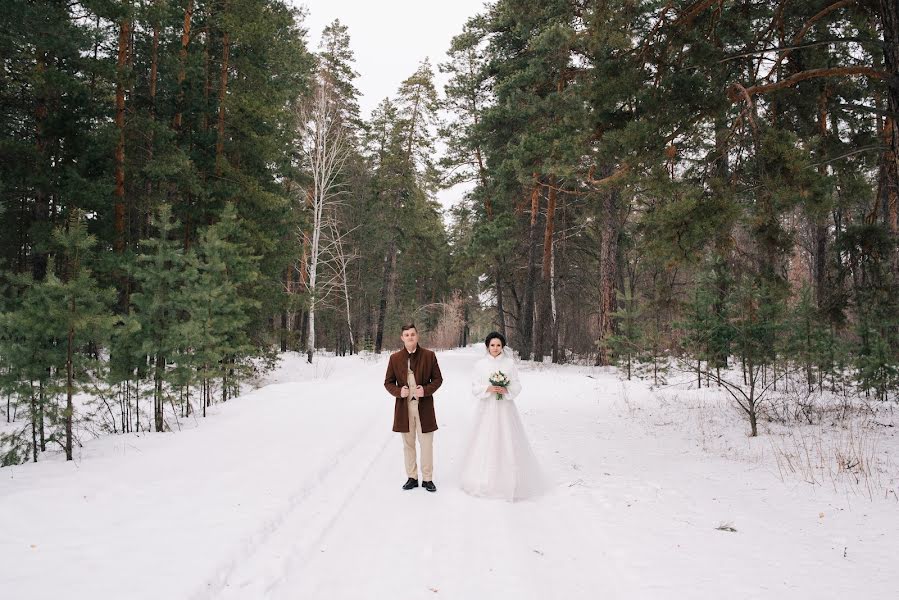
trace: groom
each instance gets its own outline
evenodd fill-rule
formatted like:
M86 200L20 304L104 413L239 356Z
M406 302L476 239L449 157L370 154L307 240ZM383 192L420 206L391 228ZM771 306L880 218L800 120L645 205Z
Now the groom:
M433 433L437 428L433 395L443 382L435 353L418 345L418 333L414 324L410 323L403 326L401 336L404 348L390 355L384 385L388 392L396 398L393 431L402 433L407 481L402 487L405 491L419 486L415 441L417 435L421 452L422 487L431 492L437 492L433 480Z

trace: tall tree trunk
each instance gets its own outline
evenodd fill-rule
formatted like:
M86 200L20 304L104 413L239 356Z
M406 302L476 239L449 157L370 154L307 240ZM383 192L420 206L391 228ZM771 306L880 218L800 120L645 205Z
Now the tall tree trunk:
M520 314L519 329L522 338L521 347L521 358L529 361L531 357L534 329L534 305L536 281L536 261L538 233L538 225L540 190L539 176L536 172L533 177L534 184L531 196L531 213L528 242L527 272L525 286L524 302Z
M46 250L40 249L49 229L50 213L50 202L46 184L50 178L50 163L47 156L47 138L46 125L49 114L48 84L45 80L48 57L43 50L38 49L36 53L36 70L38 82L36 92L35 117L35 154L37 162L35 170L37 177L34 194L34 205L32 213L32 237L31 242L34 249L32 257L32 274L35 281L42 281L46 275L48 256Z
M312 359L315 348L315 311L317 307L317 299L318 293L317 278L320 255L321 231L323 226L324 196L326 190L317 188L314 192L316 200L313 204L313 227L310 251L309 272L309 289L310 293L309 316L309 329L306 349L308 362L312 364ZM316 182L324 178L316 174ZM313 168L319 169L319 165ZM316 187L322 184L317 183Z
M151 58L149 82L149 109L150 127L147 133L146 156L147 163L152 163L155 149L155 137L156 103L158 75L159 22L154 19L152 26ZM141 239L150 217L149 209L145 214L141 214L138 223L138 231L135 235L136 239ZM150 198L153 192L153 186L151 178L147 176L145 183L146 205L151 206Z
M299 320L300 324L299 329L301 333L301 337L299 347L304 349L306 348L308 331L308 318L309 314L307 310L302 310L298 320Z
M496 303L497 311L497 321L499 328L499 332L505 338L507 338L507 331L503 296L504 290L501 264L497 257L494 268L495 272Z
M308 232L303 231L303 236L302 253L300 262L299 277L299 289L307 293L310 292L308 267L309 263L309 239ZM304 308L299 314L295 316L295 323L299 323L300 339L300 348L305 349L306 347L308 331L307 327L308 323L308 313Z
M204 132L208 132L209 128L209 100L211 93L212 82L211 77L211 60L210 55L211 37L209 21L208 18L203 29L204 45L204 86L203 84L204 107L202 121L202 128Z
M32 442L33 462L37 463L38 457L37 427L37 409L35 401L35 395L32 387L30 396L31 404L31 424Z
M116 71L116 104L115 121L118 132L118 139L115 149L115 192L114 223L115 237L113 246L116 253L123 254L125 247L125 82L131 27L130 20L126 17L121 22L119 31L117 64Z
M375 343L375 353L379 355L383 347L383 336L387 309L390 284L395 266L397 249L395 241L391 239L385 254L382 276L382 284L380 293L378 319L377 319Z
M73 403L74 382L73 371L74 339L74 325L70 324L68 329L66 359L66 391L65 428L65 449L67 461L73 460L73 445L72 441L73 433L72 429L74 408ZM73 297L70 302L69 309L73 315L75 311L75 302Z
M163 387L163 372L165 368L165 360L161 353L157 353L155 358L154 381L154 424L156 432L162 432L164 427L163 412L164 408Z
M230 33L226 28L223 32L222 43L222 57L218 97L218 110L217 133L215 163L216 167L216 175L220 176L224 166L225 120L225 105L228 81L228 74L230 50ZM227 17L228 6L226 0L222 8L223 16Z
M724 239L730 239L722 236L717 236L714 245L714 251L716 258L713 269L716 293L713 305L713 312L718 323L722 323L725 317L726 300L729 292L727 274L728 269L725 262L728 252ZM715 142L717 159L715 163L715 171L723 186L732 187L730 180L730 166L727 142L729 138L729 129L724 119L716 119L716 138ZM729 359L729 349L719 348L720 353L715 356L716 368L726 367Z
M534 338L532 346L535 360L542 360L546 350L546 334L548 327L551 335L552 329L552 309L551 305L552 283L552 256L554 233L554 218L557 200L557 194L556 181L554 177L549 177L549 185L546 217L544 229L542 267L541 272L540 293Z
M816 219L814 226L814 278L816 305L819 309L823 309L827 303L826 266L826 261L828 234L826 224L826 215ZM823 146L827 137L827 102L829 96L826 85L819 100L819 135ZM827 176L827 164L821 164L818 169L823 178Z
M139 379L136 379L135 382L135 427L137 432L141 432L140 423L140 388Z
M192 20L194 9L194 0L188 0L185 8L179 56L179 67L177 79L177 91L176 112L173 122L173 127L178 134L183 133L183 113L185 109L185 87L188 50L191 38ZM189 250L191 235L191 218L192 212L189 207L190 201L189 195L184 201L184 217L183 221L184 235L184 247L185 251ZM170 185L170 193L173 197L177 191L177 184L173 181Z
M38 424L40 445L40 449L42 452L46 452L46 444L45 425L46 421L45 416L45 408L47 404L46 389L45 381L41 380L38 386ZM48 368L48 376L50 375L50 371Z
M118 133L118 138L115 149L115 183L114 228L115 236L113 244L114 251L120 255L124 253L126 242L126 210L125 187L125 117L126 71L128 65L129 53L131 38L131 20L126 17L121 22L119 32L117 65L116 70L116 105L115 122ZM119 308L122 313L127 312L130 294L130 287L127 274L121 269L117 276L119 283L118 298Z
M470 324L470 312L468 300L466 298L463 308L463 321L461 333L460 347L464 348L468 345L468 341Z
M603 193L599 269L600 267L599 296L600 301L599 312L599 344L596 365L607 366L611 364L608 345L608 341L614 333L614 321L613 314L616 308L616 298L618 274L618 244L620 233L618 220L619 206L618 208L619 194L617 190L610 190Z
M315 299L313 295L310 304L309 316L308 321L308 332L306 348L307 360L311 365L315 346Z
M282 352L286 352L288 348L289 320L289 306L286 306L281 314L280 348ZM289 264L285 269L284 276L284 283L286 290L288 299L292 298L293 294L292 277L292 272L293 270Z
M556 287L556 271L555 267L556 261L556 246L554 242L551 245L550 270L549 280L550 290L550 306L551 328L551 341L552 363L557 364L563 361L560 351L559 344L559 323L557 310Z
M355 354L355 341L352 326L352 320L350 300L349 289L346 268L346 262L342 254L340 258L341 262L341 276L344 295L346 316L346 320L349 343L349 349L351 354ZM341 254L343 251L341 248Z
M507 335L505 313L503 298L503 290L500 259L497 257L494 264L497 314L497 324L499 328L499 332L505 339ZM494 217L492 202L488 190L488 185L487 172L480 145L475 145L475 156L478 167L478 174L481 186L484 192L484 207L488 222L492 222ZM476 101L472 98L471 103L475 126L478 122L478 111Z
M885 70L891 75L887 80L887 115L884 125L884 140L886 148L883 157L879 185L884 202L884 216L893 239L899 242L899 121L896 117L899 112L899 4L894 0L877 0L880 15L884 41L883 48ZM894 252L892 267L894 275L899 275L899 248Z
M184 84L186 77L186 66L188 49L190 41L190 37L194 4L193 0L188 0L185 8L181 41L181 45L179 53L179 69L177 78L178 90L177 110L173 123L176 130L180 131L182 126L184 105Z

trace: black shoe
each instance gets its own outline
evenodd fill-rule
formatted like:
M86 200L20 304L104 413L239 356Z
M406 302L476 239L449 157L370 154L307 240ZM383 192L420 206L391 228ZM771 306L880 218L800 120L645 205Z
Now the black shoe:
M410 477L402 487L402 489L407 490L415 488L419 486L418 480Z
M437 490L436 486L435 485L432 481L423 481L422 483L422 487L428 491L431 492L436 492Z

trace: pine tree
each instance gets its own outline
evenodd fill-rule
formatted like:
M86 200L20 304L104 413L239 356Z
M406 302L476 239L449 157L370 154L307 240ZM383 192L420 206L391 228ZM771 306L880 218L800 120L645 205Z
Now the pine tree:
M95 238L87 234L80 212L75 209L69 217L66 229L57 229L54 234L62 269L62 277L58 279L51 275L43 285L47 287L47 295L51 300L47 307L46 320L55 324L59 339L64 339L65 361L65 385L66 404L63 414L65 426L65 452L67 460L72 460L74 407L73 399L78 383L91 376L85 363L88 356L88 346L101 347L108 341L115 318L110 312L116 297L114 290L99 288L90 271L85 265L88 261L88 254L96 242Z
M379 228L381 233L373 238L382 241L380 275L374 337L374 352L380 352L383 346L385 328L398 329L400 319L410 320L418 308L436 301L442 282L447 281L440 273L447 263L446 241L438 206L430 196L437 180L436 167L432 159L434 130L437 126L437 96L429 63L425 60L413 75L401 84L396 102L384 101L372 115L367 146L374 171L369 208L370 226ZM388 323L388 313L395 305L398 310L393 323ZM431 291L430 297L423 297L423 290ZM436 272L432 265L438 265Z
M359 75L354 68L355 57L350 45L350 37L348 27L341 23L339 19L335 19L323 29L318 54L319 72L326 77L328 84L334 88L333 96L334 102L338 105L339 119L343 125L353 131L358 131L362 126L358 101L360 93L354 82Z
M827 321L823 316L814 302L812 290L808 285L800 290L798 299L790 312L784 349L786 357L796 362L804 372L808 394L812 392L816 386L820 388L823 384L824 374L833 372L830 357L833 351L830 345L834 342L831 338Z
M2 321L4 353L8 358L8 367L19 383L13 391L30 399L31 443L23 441L23 430L4 440L4 445L11 446L4 459L4 465L24 459L30 448L33 460L37 462L38 450L46 451L46 442L57 442L64 451L68 461L73 459L75 409L74 396L82 384L96 379L96 365L90 349L102 346L108 338L114 319L110 312L115 298L113 290L99 288L87 264L91 263L90 251L97 241L88 234L80 213L74 210L65 227L54 230L52 252L45 279L39 283L24 277L16 282L23 286L20 304L4 315ZM57 402L58 395L65 395L65 404L61 408Z
M230 392L237 389L248 360L257 354L246 329L252 318L252 314L260 305L246 293L258 282L260 275L258 268L259 257L250 255L245 233L241 232L235 208L230 204L225 207L221 220L203 231L196 251L188 257L189 271L192 275L182 297L182 305L191 317L181 323L179 336L184 342L189 354L183 361L183 368L198 371L202 390L203 416L211 402L211 381L216 378L220 379L222 401L226 401Z
M168 386L171 376L167 365L176 362L185 347L179 335L182 319L185 315L185 308L181 303L181 293L187 287L188 279L185 256L181 242L172 238L172 232L177 229L178 223L172 220L171 211L168 205L162 205L152 223L158 232L156 237L144 240L143 244L145 249L138 257L134 276L139 288L132 297L135 316L140 326L139 334L143 340L140 346L142 353L149 358L153 388L153 423L155 431L160 432L165 428L164 412L165 400L172 400Z
M8 379L6 393L16 398L16 416L24 412L27 416L27 424L0 437L4 451L2 465L17 464L30 459L37 463L39 452L46 451L46 423L53 429L58 422L57 404L54 400L59 390L59 372L64 360L59 351L58 335L44 318L52 299L47 296L48 285L33 281L32 274L10 277L10 287L13 292L12 299L6 303L6 310L0 317L0 353L3 357ZM26 410L20 410L23 403Z
M858 318L856 326L856 341L853 351L858 387L867 394L873 391L879 400L886 400L899 386L899 309L897 298L897 287L890 272L890 258L895 249L888 228L881 223L855 225L847 229L842 238L840 250L846 253L856 281L854 303Z
M617 334L608 339L609 349L614 360L620 364L622 363L626 366L627 378L631 380L633 363L640 360L643 350L644 335L640 322L641 311L634 298L630 289L626 287L624 292L619 292L618 304L619 308L615 313L615 317L618 321Z

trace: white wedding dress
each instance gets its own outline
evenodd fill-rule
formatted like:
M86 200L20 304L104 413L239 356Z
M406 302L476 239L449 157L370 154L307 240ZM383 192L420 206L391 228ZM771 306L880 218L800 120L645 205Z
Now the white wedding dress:
M474 496L515 500L533 497L546 490L546 480L528 441L514 399L521 393L521 384L518 371L510 348L505 347L503 353L496 358L488 353L475 364L472 383L472 393L477 403L472 428L465 451L461 469L460 482L463 490ZM485 391L489 384L490 375L501 370L511 382L507 387L508 393L498 400L495 393Z

